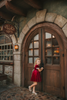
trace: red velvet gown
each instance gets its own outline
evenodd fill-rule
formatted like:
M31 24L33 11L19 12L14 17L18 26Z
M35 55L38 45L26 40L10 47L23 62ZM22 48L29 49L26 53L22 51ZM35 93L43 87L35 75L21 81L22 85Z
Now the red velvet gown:
M41 82L41 77L40 73L37 68L39 68L38 64L37 66L36 64L34 70L32 73L32 75L30 81L37 82Z

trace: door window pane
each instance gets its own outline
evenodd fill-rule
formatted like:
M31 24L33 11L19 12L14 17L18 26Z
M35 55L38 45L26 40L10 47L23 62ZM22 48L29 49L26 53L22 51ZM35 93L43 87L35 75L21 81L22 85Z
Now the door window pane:
M59 55L59 48L53 48L53 54L54 56Z
M33 58L31 56L29 59L29 63L33 63Z
M39 48L39 42L34 42L34 48Z
M33 44L31 43L30 42L29 49L32 48L33 48Z
M51 57L47 57L46 60L46 64L52 64L52 58Z
M51 40L46 40L46 47L51 47L52 45L52 44Z
M52 56L52 49L46 49L46 55L48 56Z
M60 64L60 58L58 57L53 57L53 64Z
M34 62L35 64L35 60L39 57L34 57Z
M34 38L34 40L39 40L39 34L37 34Z
M39 56L39 50L34 50L34 56Z
M29 50L29 56L33 56L33 50Z
M46 39L51 38L51 34L46 32L45 35L45 37Z
M55 37L52 41L52 45L54 46L59 44L58 43Z

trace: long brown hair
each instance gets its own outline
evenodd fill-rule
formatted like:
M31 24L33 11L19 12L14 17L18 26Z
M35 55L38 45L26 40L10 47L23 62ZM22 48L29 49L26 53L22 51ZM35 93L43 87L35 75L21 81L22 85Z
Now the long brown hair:
M39 59L38 57L35 61L34 66L34 68L37 63L37 60L40 60L41 61L40 57Z

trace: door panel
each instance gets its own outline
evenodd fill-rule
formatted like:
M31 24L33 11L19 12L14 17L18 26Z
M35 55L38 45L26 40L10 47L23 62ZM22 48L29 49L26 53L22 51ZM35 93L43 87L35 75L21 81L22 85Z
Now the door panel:
M44 73L43 78L44 76L43 81L44 79L44 85L51 86L55 86L53 87L57 88L55 87L60 88L60 71L50 70L45 70Z

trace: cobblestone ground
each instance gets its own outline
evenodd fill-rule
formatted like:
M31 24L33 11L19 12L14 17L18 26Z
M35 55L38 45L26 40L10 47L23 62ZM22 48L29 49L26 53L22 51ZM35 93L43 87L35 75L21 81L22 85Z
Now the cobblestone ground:
M13 87L13 88L8 89L0 93L0 100L60 100L62 99L55 97L57 96L53 96L44 92L35 91L37 92L37 95L33 94L30 92L29 92L28 88L17 87Z

